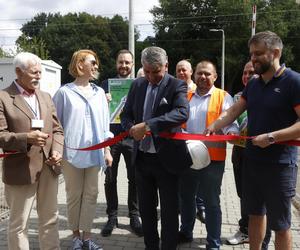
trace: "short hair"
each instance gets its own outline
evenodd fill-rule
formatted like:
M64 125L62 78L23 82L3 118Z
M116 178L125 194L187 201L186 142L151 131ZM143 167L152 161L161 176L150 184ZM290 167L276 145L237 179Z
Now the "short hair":
M213 67L216 73L217 73L216 65L211 61L209 60L204 60L200 61L197 65L196 68L197 70L198 65L203 64L204 65L211 64Z
M120 54L130 54L132 58L132 60L134 60L134 56L133 56L132 52L126 49L121 49L123 50L119 50L116 57L116 62Z
M83 73L82 71L79 67L79 62L83 62L85 60L88 55L92 55L95 57L97 65L99 65L99 60L97 55L94 51L87 49L82 49L84 50L79 50L73 53L73 55L71 61L69 65L69 74L75 78L76 78L83 75Z
M251 37L248 42L248 46L250 47L250 45L255 44L257 44L263 42L269 50L270 49L274 49L279 48L281 51L283 48L283 44L281 39L276 33L269 31L263 31L265 32L260 32Z
M139 70L137 72L136 78L140 77L144 77L145 76L144 71L142 66L140 69L139 67Z
M34 54L29 52L20 52L15 56L13 60L13 64L16 71L16 68L20 68L22 71L27 69L30 65L34 65L41 64L42 62L41 58Z
M167 54L165 50L159 47L152 46L144 49L141 54L141 62L143 66L146 62L147 63L153 66L160 66L164 65L168 62L168 58Z
M184 60L180 60L176 65L176 69L177 67L177 66L183 63L187 64L192 71L192 66L188 59L182 59Z

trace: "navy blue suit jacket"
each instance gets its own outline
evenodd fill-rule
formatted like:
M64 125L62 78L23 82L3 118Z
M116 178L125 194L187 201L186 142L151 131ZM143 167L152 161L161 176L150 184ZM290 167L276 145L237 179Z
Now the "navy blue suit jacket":
M188 120L189 110L189 104L187 98L187 86L185 82L177 79L166 73L159 86L154 105L152 118L146 121L151 130L154 144L158 157L161 163L169 172L177 174L186 169L192 165L192 161L187 149L185 141L168 139L159 137L159 132L180 132L181 130L180 125ZM143 110L147 87L149 83L146 78L142 77L134 81L128 94L126 103L122 114L121 115L121 122L124 129L128 130L135 124L143 122ZM133 160L135 160L139 142L135 141Z

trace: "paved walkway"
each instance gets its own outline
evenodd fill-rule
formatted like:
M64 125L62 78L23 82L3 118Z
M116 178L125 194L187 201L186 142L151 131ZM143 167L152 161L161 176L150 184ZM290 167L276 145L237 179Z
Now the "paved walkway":
M104 189L103 184L104 178L104 174L100 175L98 204L96 218L94 221L94 228L92 231L94 239L102 244L105 250L125 250L144 249L143 238L139 238L130 232L129 221L126 202L127 198L127 188L126 171L124 166L120 166L119 171L118 183L119 203L119 228L113 231L112 237L104 238L100 236L100 230L106 222ZM223 243L227 237L230 236L237 230L237 223L240 215L239 206L239 200L236 194L232 166L229 161L227 162L223 181L221 198L223 215L222 234ZM71 249L71 231L67 228L66 203L64 187L64 181L59 186L59 194L58 198L59 202L59 230L62 250ZM205 243L206 233L205 226L197 220L194 231L194 235L195 239L193 243L183 244L177 248L181 250L190 249L205 249ZM300 249L300 212L293 207L292 212L293 249ZM34 209L30 219L29 231L30 245L33 250L38 249L37 215ZM0 223L0 250L7 250L6 235L6 221ZM249 249L249 244L244 244L236 246L229 246L224 244L221 249ZM274 236L273 234L269 249L274 249ZM124 165L123 160L121 165Z

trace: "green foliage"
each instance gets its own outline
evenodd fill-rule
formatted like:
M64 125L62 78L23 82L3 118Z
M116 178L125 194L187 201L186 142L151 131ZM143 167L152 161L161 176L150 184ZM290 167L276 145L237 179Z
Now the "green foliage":
M101 64L100 75L101 79L115 76L115 57L118 50L128 47L128 22L118 15L110 19L105 17L97 16L84 13L70 13L62 16L60 13L50 14L42 13L37 15L22 27L23 34L18 38L17 42L23 49L26 42L35 40L43 43L45 51L47 51L50 58L62 66L62 83L70 82L72 79L68 72L68 66L73 53L80 49L90 49L96 52L100 59ZM30 46L25 48L30 50Z
M270 0L262 1L244 0L242 1L233 0L160 0L160 6L152 9L152 13L154 17L154 26L156 33L155 40L155 44L164 48L167 52L169 56L169 72L174 74L176 63L183 58L189 58L194 67L201 59L209 59L216 63L218 69L221 69L222 32L210 32L209 29L223 29L225 32L225 88L233 93L236 92L242 88L241 79L241 75L244 64L249 60L249 55L247 43L251 35L252 8L253 4L257 4L257 21L256 32L267 30L273 31L280 35L285 45L284 47L282 61L296 70L300 71L300 49L299 45L300 33L300 6L293 0Z
M49 51L46 49L46 45L43 39L42 38L38 38L35 36L32 38L26 37L25 35L21 35L18 39L17 43L18 47L17 48L17 52L21 52L21 51L34 53L34 54L38 55L41 59L45 60L49 59Z
M5 57L6 57L6 53L0 46L0 58Z

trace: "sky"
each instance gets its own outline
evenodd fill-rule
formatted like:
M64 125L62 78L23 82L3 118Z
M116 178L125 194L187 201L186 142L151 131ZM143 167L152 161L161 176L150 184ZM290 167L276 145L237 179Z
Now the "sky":
M20 30L23 24L29 21L36 15L42 12L49 13L55 13L59 12L62 14L66 14L70 12L86 12L90 14L99 15L109 17L111 17L116 14L122 15L124 17L128 17L129 7L129 0L51 0L0 0L0 8L1 12L0 21L0 47L7 51L13 50L15 41L21 33ZM143 39L149 35L153 35L153 29L151 24L152 16L148 11L152 8L159 5L159 0L132 0L134 8L134 23L141 35L140 39Z

